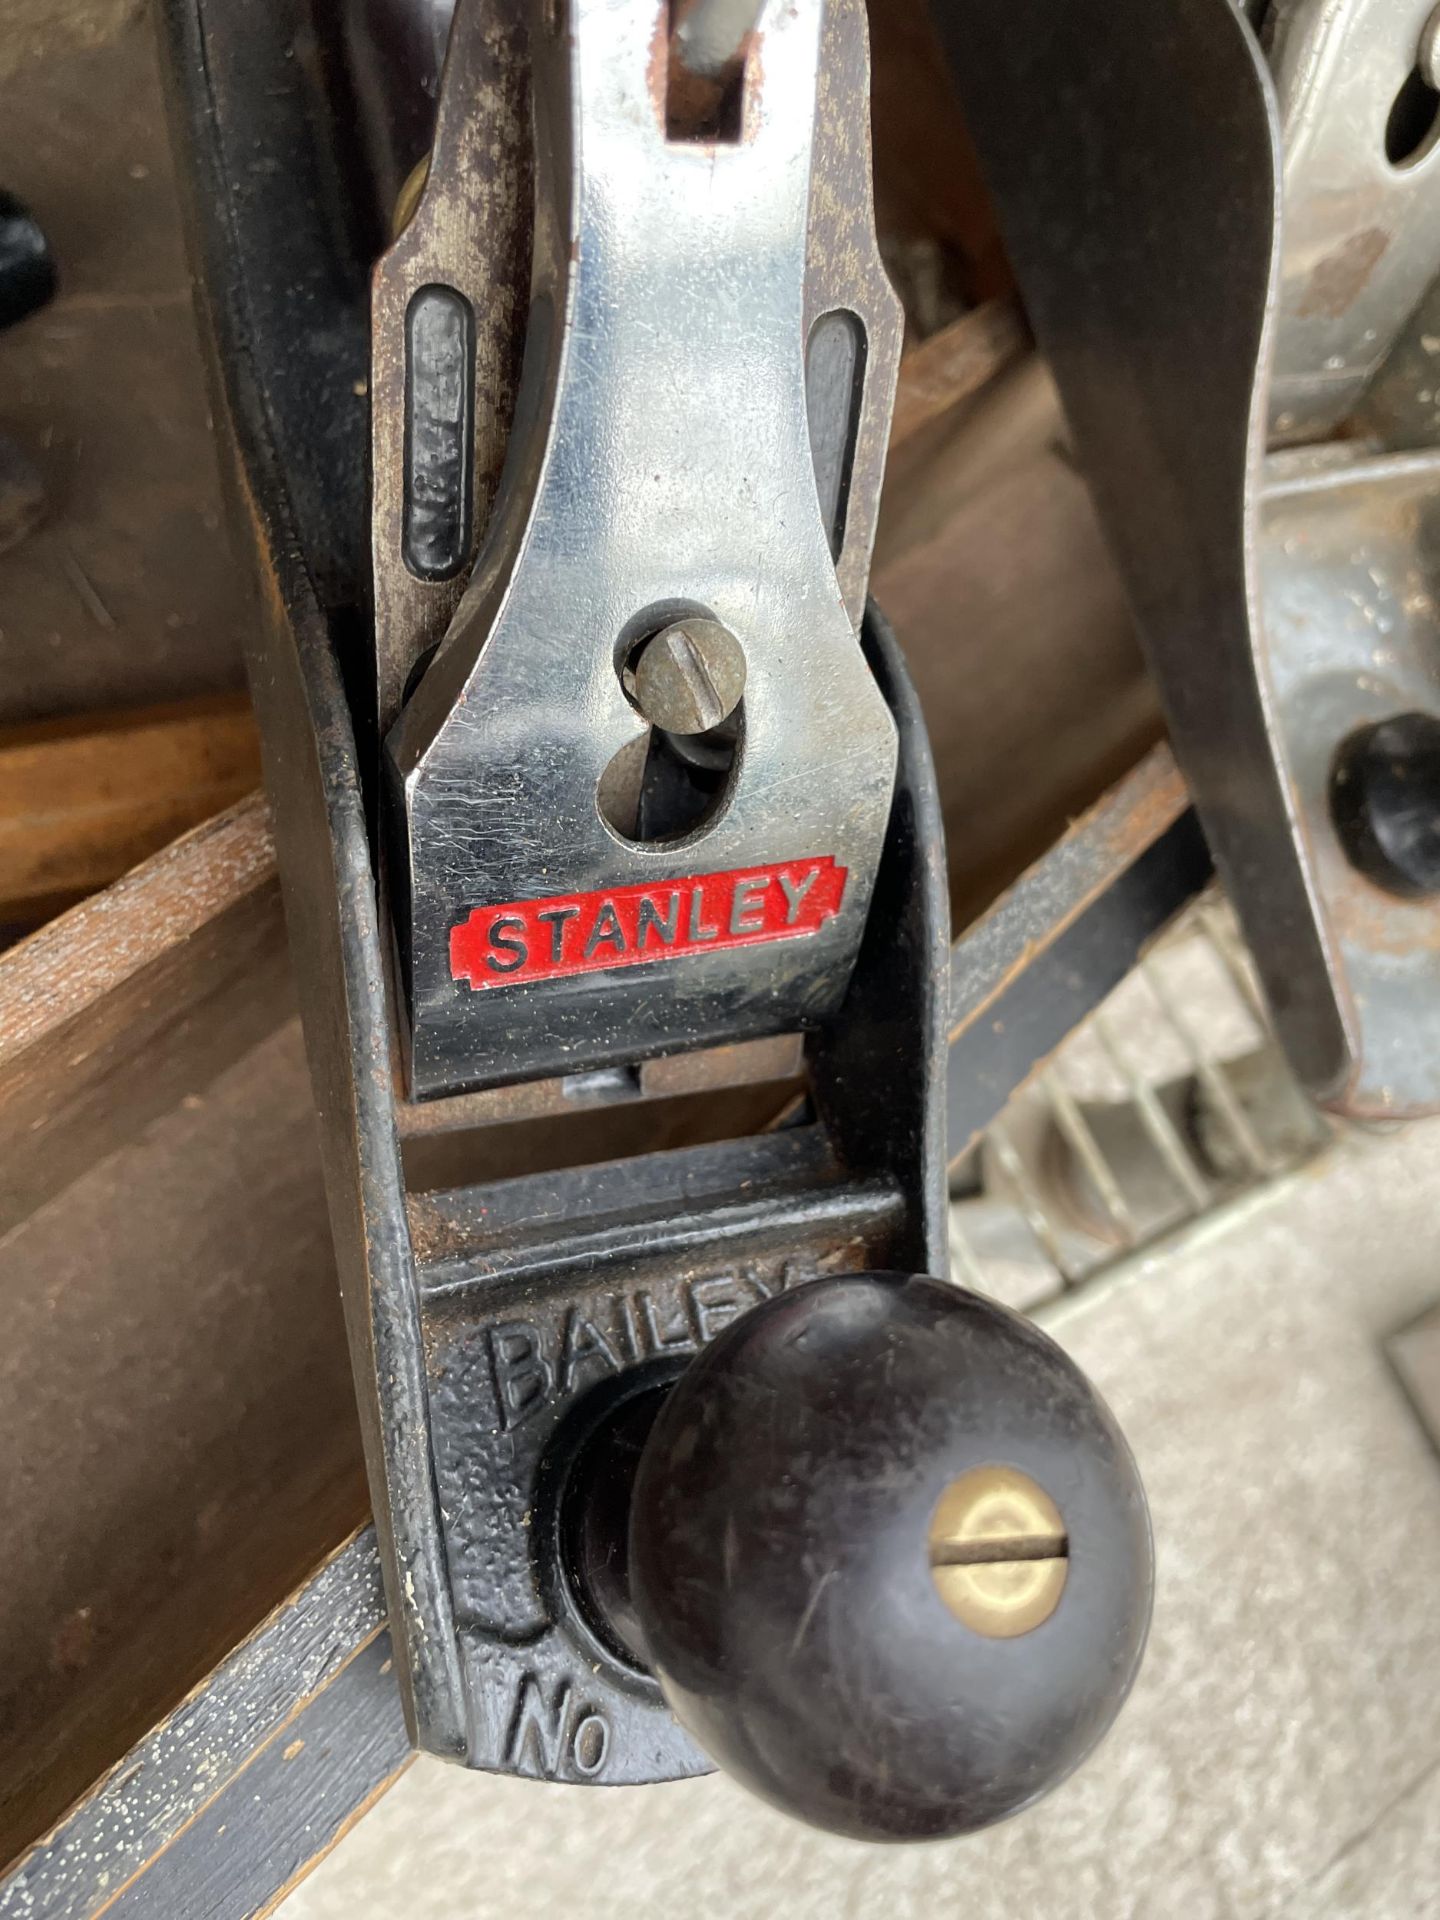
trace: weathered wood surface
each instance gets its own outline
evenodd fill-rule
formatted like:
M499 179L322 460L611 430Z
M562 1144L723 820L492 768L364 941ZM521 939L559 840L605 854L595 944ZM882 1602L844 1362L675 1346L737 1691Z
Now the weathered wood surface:
M44 1827L216 1662L367 1511L354 1402L320 1170L313 1108L297 1023L289 1020L224 1070L191 1091L9 1231L0 1244L5 1337L0 1349L0 1533L11 1545L0 1612L0 1857L8 1857Z
M205 1670L365 1507L359 1448L320 1178L313 1109L293 1005L265 807L257 795L203 827L0 958L0 1460L0 1533L11 1545L0 1617L0 1853L13 1852Z
M0 959L0 1232L20 1221L96 1161L121 1146L283 1021L289 1005L289 978L273 853L263 799L253 796L174 843L151 861L16 946Z
M1015 300L1003 297L976 309L937 332L905 354L893 414L889 448L890 463L898 475L900 450L918 431L947 416L973 398L1025 353L1032 343L1022 314Z
M954 406L928 401L929 420L909 431L891 454L871 588L893 624L911 666L932 739L945 813L955 924L962 926L1050 844L1072 818L1138 759L1162 732L1158 706L1085 485L1069 458L1058 397L1043 363L1032 351L1016 355L989 309L977 309L946 331L962 397ZM992 378L977 383L977 367L987 354L995 362ZM920 350L925 367L940 351L939 336Z
M248 701L239 694L154 708L69 717L0 729L0 923L32 924L106 886L177 837L254 791L260 780L258 737Z
M0 1920L78 1920L97 1913L186 1916L186 1920L237 1920L264 1910L319 1857L412 1758L389 1661L377 1545L368 1527L350 1541L278 1608L66 1815L0 1885Z

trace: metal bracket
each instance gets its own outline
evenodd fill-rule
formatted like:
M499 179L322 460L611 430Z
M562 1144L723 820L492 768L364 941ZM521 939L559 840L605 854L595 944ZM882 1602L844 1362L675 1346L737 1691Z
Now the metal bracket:
M1357 1117L1400 1118L1440 1108L1440 1050L1429 1038L1440 993L1440 911L1434 897L1410 898L1381 885L1356 866L1337 828L1332 799L1337 754L1365 728L1400 715L1440 715L1440 556L1434 536L1435 505L1440 496L1440 458L1431 453L1323 461L1276 455L1270 464L1258 518L1256 561L1263 608L1263 642L1276 750L1305 829L1305 848L1353 1038L1355 1066L1343 1094L1344 1110Z

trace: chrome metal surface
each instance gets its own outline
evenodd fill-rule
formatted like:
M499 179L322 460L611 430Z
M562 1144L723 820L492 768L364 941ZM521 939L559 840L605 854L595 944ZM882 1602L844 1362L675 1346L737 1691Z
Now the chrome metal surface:
M1440 1049L1427 1040L1440 923L1431 907L1384 894L1346 861L1331 820L1327 790L1337 750L1357 726L1404 711L1435 712L1437 634L1430 527L1440 466L1427 455L1367 460L1358 444L1308 447L1264 460L1266 418L1291 436L1321 433L1351 409L1433 275L1440 250L1440 152L1433 129L1402 157L1387 119L1415 64L1428 9L1409 0L1283 0L1265 17L1284 118L1284 230L1278 216L1280 136L1268 74L1250 32L1224 0L1179 0L1161 37L1111 14L1114 55L1070 89L1079 48L1011 13L978 48L970 106L1038 332L1057 370L1080 453L1136 606L1181 759L1291 1060L1312 1095L1340 1111L1363 1115L1422 1111L1440 1102ZM1030 154L1010 103L1021 90L1054 100L1044 156Z
M1440 5L1432 10L1421 33L1417 54L1417 68L1423 80L1432 88L1440 88Z
M1440 579L1440 454L1416 454L1294 470L1283 456L1274 463L1260 511L1258 548L1264 648L1277 753L1305 826L1306 854L1356 1039L1354 1076L1343 1093L1346 1112L1375 1117L1411 1116L1440 1106L1440 1051L1432 1037L1440 989L1440 905L1433 899L1403 899L1363 875L1347 857L1329 811L1329 782L1340 746L1361 727L1411 711L1440 716Z
M1262 28L1278 98L1283 157L1283 243L1269 415L1272 437L1282 441L1312 441L1331 432L1354 408L1440 268L1440 104L1424 72L1436 39L1434 0L1274 0Z
M740 137L733 142L669 141L655 58L667 15L658 0L575 0L563 35L534 37L539 172L532 318L514 440L490 539L444 641L388 738L396 835L391 888L407 931L413 1087L425 1095L814 1022L839 1003L863 927L895 776L895 729L859 651L818 507L807 415L803 350L812 221L812 139L825 11L817 0L765 7L750 62ZM473 909L797 863L844 869L839 906L803 938L694 951L680 957L486 993L458 986L449 962L450 932ZM645 723L625 697L619 670L637 637L689 614L715 618L743 636L747 673L736 762L708 817L680 838L636 843L606 825L597 800L602 777L621 754L644 752ZM845 68L845 113L865 119L864 59ZM882 356L860 405L889 407ZM864 25L854 0L841 0L833 17Z

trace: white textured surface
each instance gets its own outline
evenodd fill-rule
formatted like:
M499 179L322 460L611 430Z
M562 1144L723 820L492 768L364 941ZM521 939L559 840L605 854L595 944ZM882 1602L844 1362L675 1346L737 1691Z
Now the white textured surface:
M1404 1920L1440 1911L1440 1469L1380 1352L1380 1340L1440 1295L1440 1125L1379 1138L1353 1136L1256 1209L1069 1302L1048 1321L1109 1397L1139 1456L1156 1520L1159 1580L1152 1644L1138 1689L1109 1740L1077 1777L1028 1815L966 1843L889 1851L823 1838L792 1825L718 1778L661 1788L610 1792L485 1779L421 1761L281 1908L286 1920L458 1920L521 1909L630 1920L677 1916L884 1916L938 1913L1075 1920L1266 1915Z

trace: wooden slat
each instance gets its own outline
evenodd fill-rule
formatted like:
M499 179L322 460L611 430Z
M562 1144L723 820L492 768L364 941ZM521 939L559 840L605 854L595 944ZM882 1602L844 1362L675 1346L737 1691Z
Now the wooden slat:
M313 1106L297 1023L292 1019L86 1169L0 1239L0 1290L6 1334L0 1352L0 1536L10 1542L0 1620L0 1858L31 1840L211 1668L367 1512L359 1432L333 1259ZM202 1024L225 1024L222 998Z
M0 1349L0 1531L13 1544L0 1623L0 1854L27 1840L206 1669L365 1510L359 1439L333 1269L311 1094L303 1062L265 803L253 794L0 958L0 1291L7 1335Z
M20 943L0 960L0 1231L22 1219L89 1166L207 1081L294 1012L276 874L264 800L256 794L167 847L161 855Z
M247 700L234 696L174 704L142 711L79 716L0 730L0 923L30 922L103 887L186 830L228 806L255 787L260 779L258 738Z
M987 303L949 325L906 353L901 366L889 445L891 462L913 435L970 400L1027 350L1031 339L1017 302L1007 298Z
M278 1890L303 1871L412 1757L389 1661L378 1550L369 1528L340 1550L266 1620L64 1817L0 1883L0 1920L88 1920L102 1912L207 1916L209 1920L235 1920L268 1909Z

